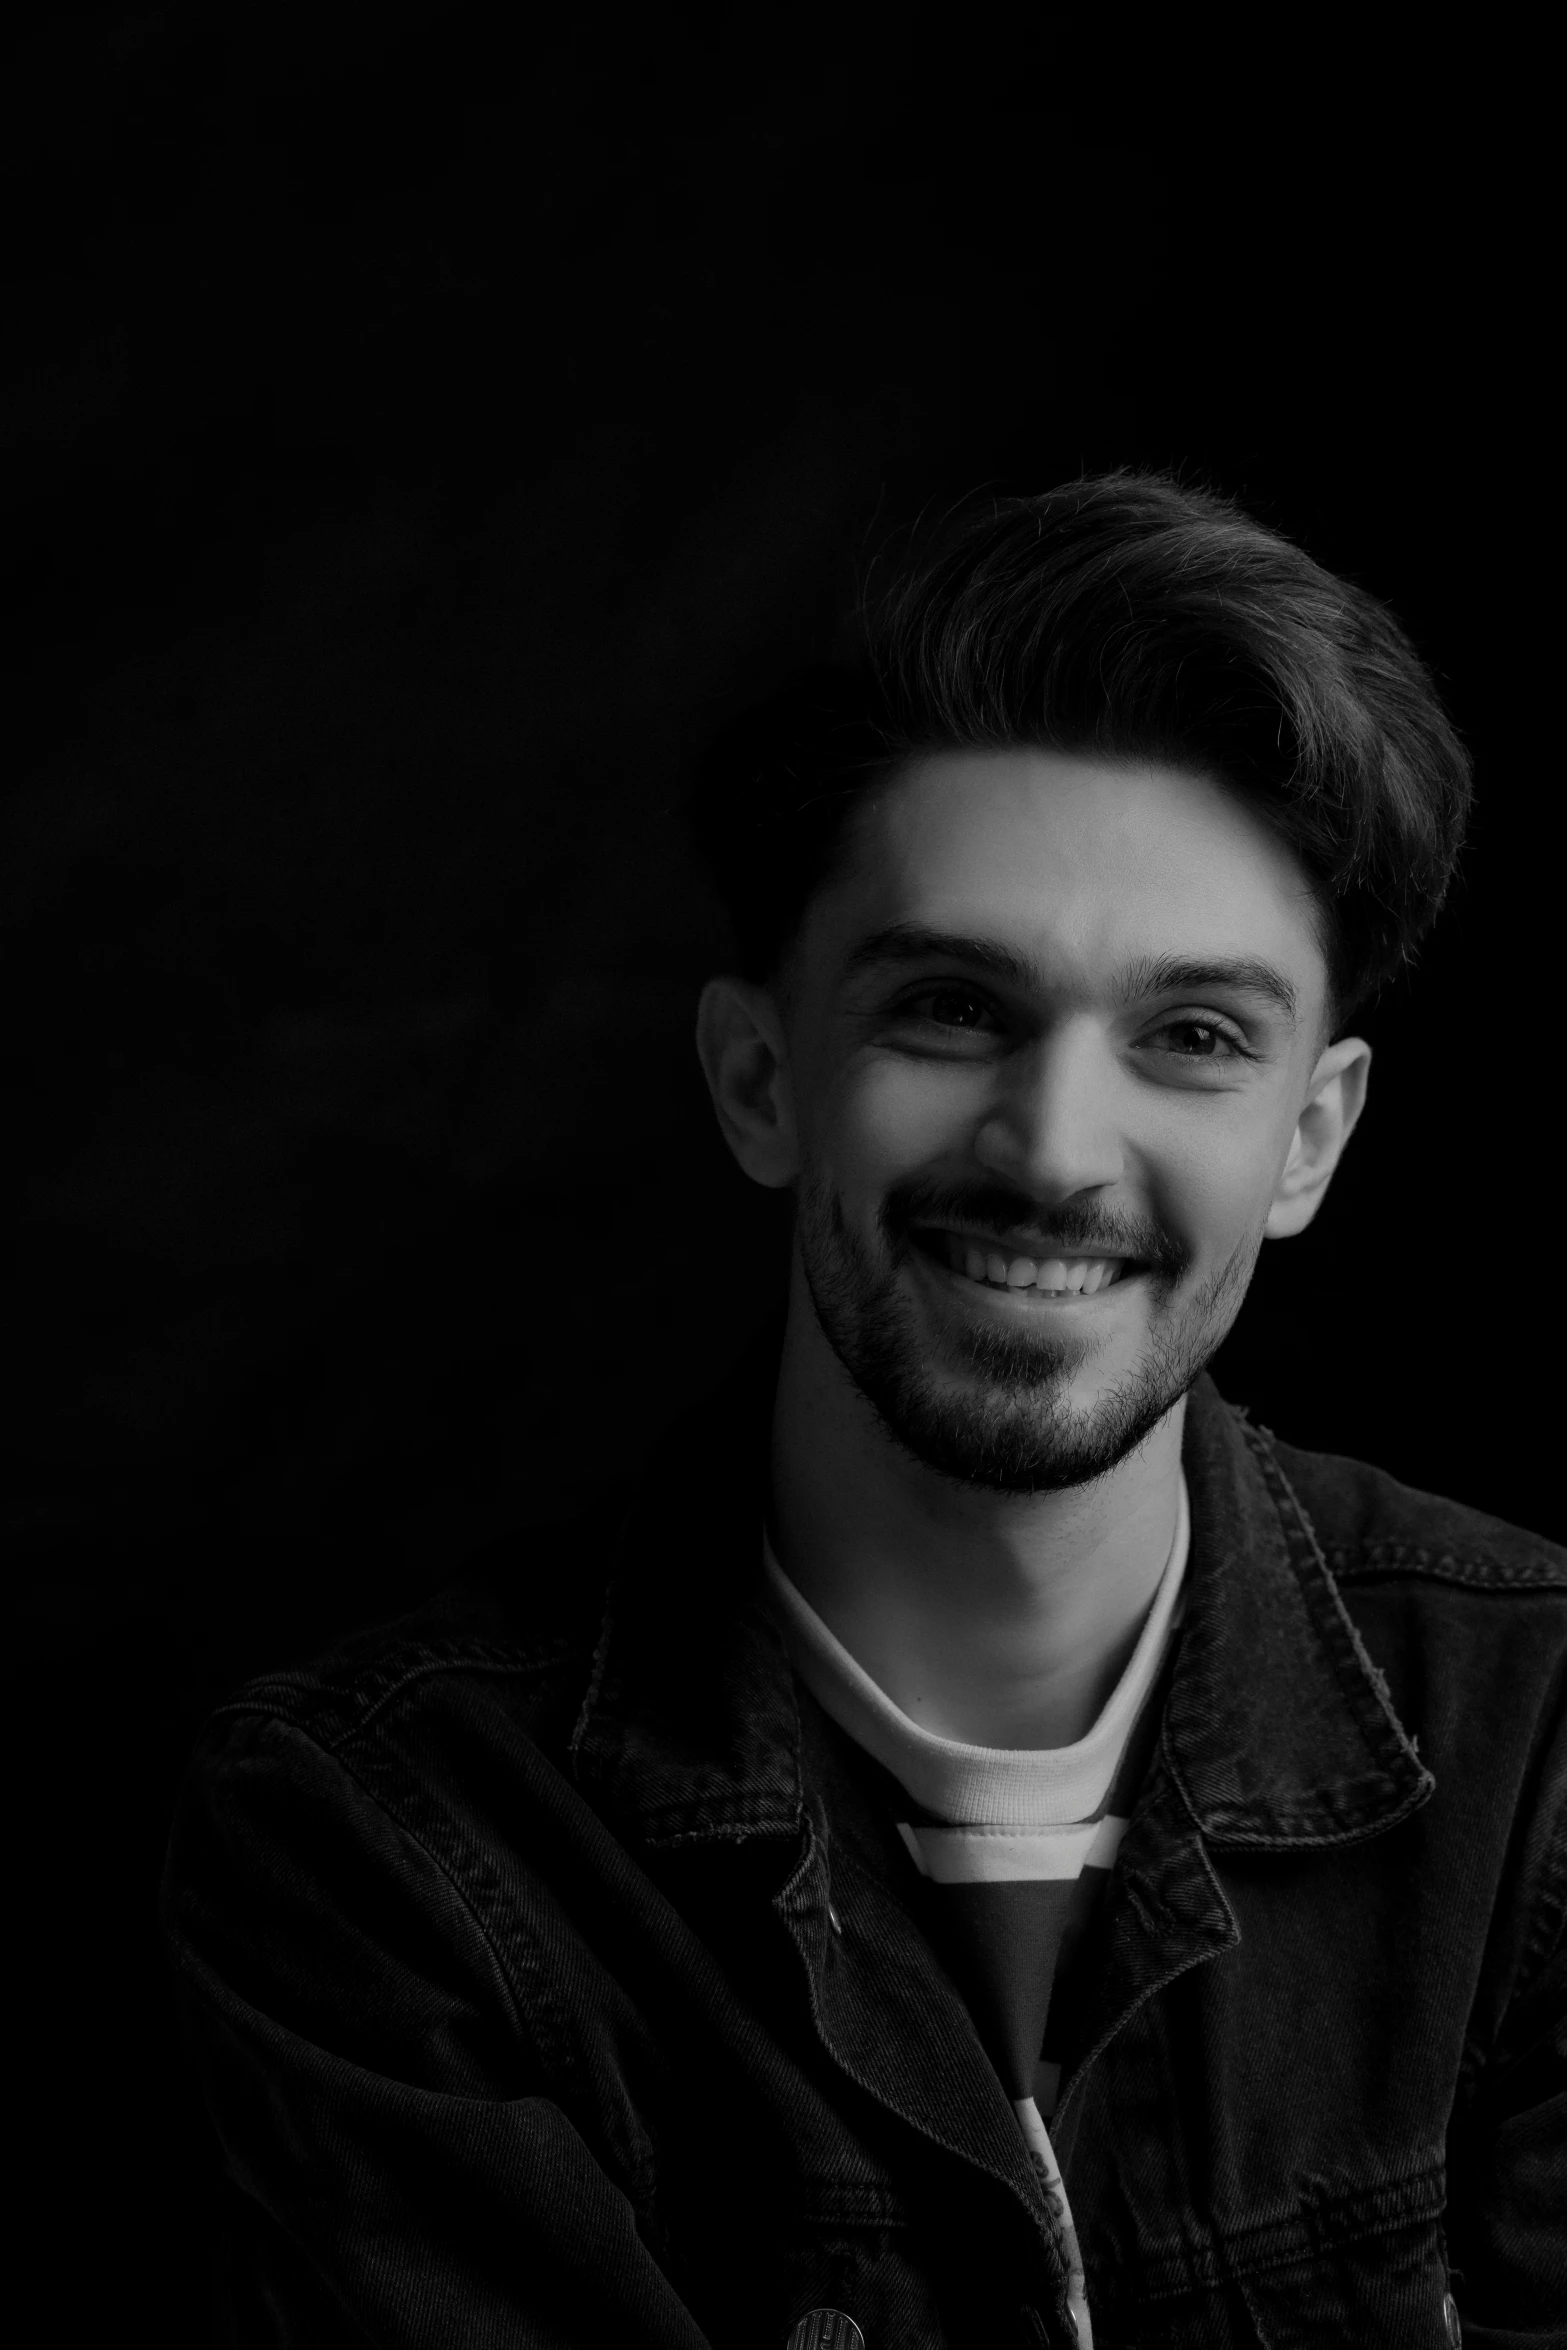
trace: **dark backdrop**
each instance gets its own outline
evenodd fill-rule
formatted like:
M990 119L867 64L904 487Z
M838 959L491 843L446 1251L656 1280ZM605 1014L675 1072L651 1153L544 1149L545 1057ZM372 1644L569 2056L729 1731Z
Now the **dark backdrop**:
M150 1915L170 1791L202 1707L246 1670L418 1596L491 1531L568 1511L634 1464L772 1302L779 1241L712 1136L688 1040L694 989L724 943L674 820L683 760L737 704L832 645L860 548L888 524L980 483L1035 490L1085 467L1154 462L1216 484L1394 603L1434 666L1478 762L1479 806L1464 883L1418 977L1376 1010L1373 1105L1321 1219L1265 1264L1218 1369L1221 1386L1292 1440L1351 1452L1562 1537L1554 1436L1559 1263L1535 1233L1555 1205L1557 812L1532 558L1548 512L1535 323L1541 261L1526 177L1450 110L1390 152L1386 122L1285 136L1267 113L1211 101L1132 126L1053 43L814 61L658 28L501 53L452 15L109 8L49 24L8 74L7 674L3 873L13 1229L6 1506L26 2031L48 2085L30 2170L85 2341L134 2307L172 2342L199 2334L206 2159L182 2105Z

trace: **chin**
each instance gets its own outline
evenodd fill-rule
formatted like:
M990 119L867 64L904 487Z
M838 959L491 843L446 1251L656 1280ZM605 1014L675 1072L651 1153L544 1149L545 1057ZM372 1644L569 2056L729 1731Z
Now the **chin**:
M1118 1374L1088 1335L1072 1331L929 1328L913 1299L895 1289L871 1309L845 1316L830 1297L818 1303L818 1317L832 1348L891 1440L927 1469L965 1486L1022 1496L1067 1489L1106 1475L1147 1436L1184 1393L1189 1380L1157 1345L1146 1345L1137 1361Z
M1159 1385L1132 1384L1122 1389L1100 1389L1079 1401L1066 1382L1050 1396L1009 1397L992 1390L945 1391L933 1382L926 1388L905 1384L895 1392L867 1393L890 1438L925 1467L954 1482L995 1492L1031 1495L1074 1488L1106 1476L1142 1442L1180 1399Z

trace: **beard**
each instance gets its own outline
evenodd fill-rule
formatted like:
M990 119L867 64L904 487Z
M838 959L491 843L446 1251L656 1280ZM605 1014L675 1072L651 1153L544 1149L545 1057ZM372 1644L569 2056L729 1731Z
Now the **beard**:
M1073 1397L1074 1375L1091 1360L1092 1342L1079 1332L954 1326L933 1343L898 1275L912 1252L914 1228L969 1223L999 1229L1040 1226L1038 1204L995 1185L941 1187L908 1182L889 1193L878 1215L879 1257L851 1230L839 1196L820 1178L807 1178L799 1195L795 1238L809 1295L827 1342L892 1439L922 1464L950 1480L996 1492L1027 1495L1063 1490L1104 1476L1141 1443L1189 1389L1228 1332L1244 1297L1264 1237L1260 1224L1184 1302L1176 1303L1191 1254L1167 1231L1062 1206L1047 1219L1052 1246L1032 1253L1090 1254L1098 1247L1136 1258L1153 1300L1144 1350L1134 1369L1081 1402Z

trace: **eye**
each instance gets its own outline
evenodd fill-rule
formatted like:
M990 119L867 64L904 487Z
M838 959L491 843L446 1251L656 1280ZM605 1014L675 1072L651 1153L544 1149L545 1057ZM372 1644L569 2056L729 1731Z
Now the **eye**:
M921 1053L970 1058L993 1052L1008 1032L1008 1023L987 992L958 980L927 982L903 994L890 1010L890 1023L905 1049Z
M938 1026L962 1029L977 1029L993 1017L989 1005L979 996L967 989L950 985L926 990L908 1006Z
M1185 1017L1165 1023L1155 1034L1168 1042L1168 1048L1181 1058L1221 1061L1245 1056L1245 1047L1241 1039L1229 1026L1213 1018Z

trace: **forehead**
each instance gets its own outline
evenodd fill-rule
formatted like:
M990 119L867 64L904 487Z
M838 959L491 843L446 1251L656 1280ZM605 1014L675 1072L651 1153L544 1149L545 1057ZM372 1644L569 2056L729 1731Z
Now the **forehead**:
M1062 984L1083 983L1145 955L1268 955L1287 964L1306 996L1326 983L1317 909L1303 868L1263 822L1222 787L1200 775L1154 763L1114 761L1021 747L937 752L920 756L860 808L841 870L811 910L812 949L850 954L859 938L899 923L1012 944Z

